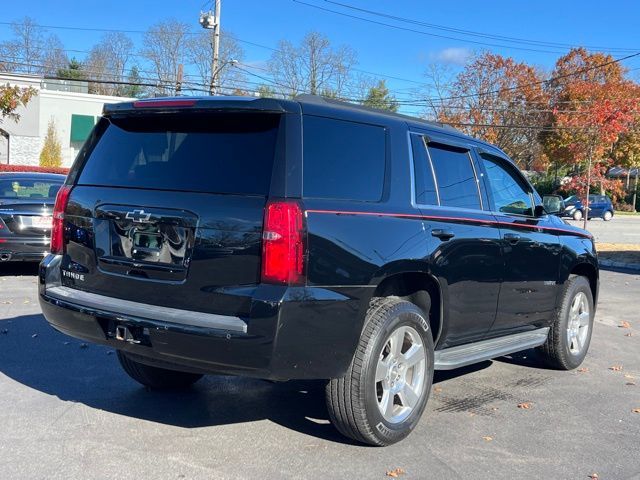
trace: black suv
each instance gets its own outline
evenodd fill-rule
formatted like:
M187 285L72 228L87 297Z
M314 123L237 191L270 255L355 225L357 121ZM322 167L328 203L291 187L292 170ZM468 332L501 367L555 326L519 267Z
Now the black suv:
M184 388L209 372L273 379L325 379L328 410L335 426L348 437L375 445L389 445L405 437L417 425L429 395L434 369L452 369L536 346L555 368L572 369L581 364L590 343L598 286L598 266L592 236L545 211L540 197L502 150L435 123L312 97L293 100L221 98L145 100L108 106L80 153L56 201L50 255L40 264L40 302L46 319L59 331L117 349L121 365L130 376L150 388Z

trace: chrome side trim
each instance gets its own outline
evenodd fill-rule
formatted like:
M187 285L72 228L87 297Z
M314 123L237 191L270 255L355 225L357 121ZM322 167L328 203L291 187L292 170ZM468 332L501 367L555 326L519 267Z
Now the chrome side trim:
M157 321L189 326L224 330L245 333L247 332L247 325L245 321L238 317L185 310L134 302L83 291L63 286L46 287L45 295L49 297L85 307L99 309L107 312Z
M434 363L435 370L448 370L461 367L502 356L519 351L524 350L542 345L547 339L549 328L545 327L531 331L481 341L470 344L443 349L435 352Z

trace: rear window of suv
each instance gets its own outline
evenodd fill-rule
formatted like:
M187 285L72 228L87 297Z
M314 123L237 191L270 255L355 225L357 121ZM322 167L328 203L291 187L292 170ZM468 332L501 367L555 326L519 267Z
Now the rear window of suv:
M89 154L78 180L78 184L89 185L234 194L267 195L270 187L280 116L272 114L233 113L218 114L157 114L124 116L102 119L97 128L92 145L87 147Z
M385 127L321 117L305 116L303 127L303 195L308 198L339 199L347 199L361 201L379 201L382 196L385 168Z

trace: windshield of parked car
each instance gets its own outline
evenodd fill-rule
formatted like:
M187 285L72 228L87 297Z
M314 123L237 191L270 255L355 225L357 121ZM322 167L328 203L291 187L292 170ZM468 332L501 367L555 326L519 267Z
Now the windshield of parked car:
M580 200L579 199L576 195L571 195L565 199L565 203L567 204L576 203Z
M9 199L38 199L55 200L58 191L63 184L63 180L54 180L46 179L46 180L30 177L16 177L12 178L0 179L0 199L6 200Z

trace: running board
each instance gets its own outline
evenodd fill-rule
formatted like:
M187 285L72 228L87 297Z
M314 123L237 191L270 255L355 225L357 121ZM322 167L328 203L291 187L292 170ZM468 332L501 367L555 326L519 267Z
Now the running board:
M545 327L540 329L481 341L470 344L443 349L435 352L434 361L434 368L437 370L449 370L461 367L502 356L519 351L524 350L542 345L547 339L549 328Z

